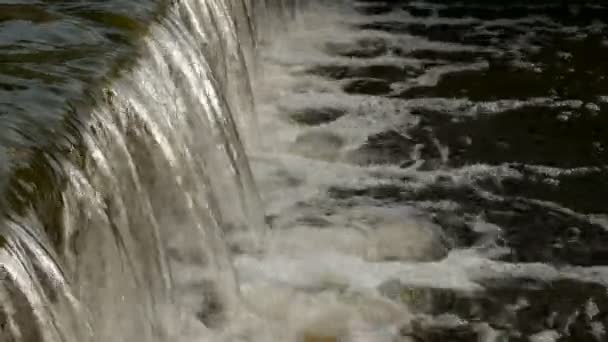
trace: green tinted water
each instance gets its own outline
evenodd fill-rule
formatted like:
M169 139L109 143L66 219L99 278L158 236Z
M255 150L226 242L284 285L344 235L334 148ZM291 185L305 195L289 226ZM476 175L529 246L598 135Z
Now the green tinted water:
M31 154L30 148L48 143L60 128L70 103L82 99L85 93L104 81L122 62L131 60L135 51L133 43L163 6L163 1L147 0L126 2L114 0L106 1L64 1L48 0L42 1L11 0L0 5L0 166L0 172L5 172L15 166L16 162Z

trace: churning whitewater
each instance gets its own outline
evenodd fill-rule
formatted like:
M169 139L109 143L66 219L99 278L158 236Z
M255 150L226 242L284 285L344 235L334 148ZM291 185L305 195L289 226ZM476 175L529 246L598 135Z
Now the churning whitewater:
M188 331L183 325L195 320L200 327L226 321L242 310L238 286L227 245L225 235L245 230L253 245L263 238L264 227L262 210L242 141L255 132L256 121L250 82L250 69L254 66L256 34L255 20L261 17L271 17L266 4L246 1L195 1L176 2L159 24L153 25L141 43L140 60L95 97L95 110L84 120L77 120L76 112L89 110L73 105L74 113L65 121L66 132L53 147L37 156L35 175L19 174L6 205L2 225L2 304L6 321L3 325L2 341L180 341ZM202 331L195 331L196 338L212 338ZM197 287L199 297L192 299L184 297L197 291L190 287Z
M402 30L437 25L465 25L472 20L434 16L445 8L433 1L412 3L411 16L392 12L391 2L352 0L181 0L168 3L168 11L139 39L137 60L86 101L74 103L50 146L26 153L32 156L29 167L10 164L13 176L0 203L3 220L0 224L0 342L47 342L166 341L337 342L442 341L442 335L460 341L506 341L516 335L507 315L499 317L503 325L482 318L468 321L441 308L444 302L460 303L475 315L485 310L469 303L496 280L527 280L535 290L546 283L582 280L595 285L608 283L607 273L601 267L557 266L532 258L530 263L503 262L510 251L503 228L487 220L486 213L454 215L469 201L490 202L508 216L507 200L477 185L522 178L525 171L544 175L583 174L594 169L474 163L448 167L456 152L432 134L432 121L445 119L437 112L450 112L450 122L534 106L574 110L583 105L542 96L475 101L474 96L413 96L436 86L451 73L480 71L489 65L468 55L498 53L469 42L446 43ZM517 198L521 212L530 206L590 229L608 230L605 217L586 215L548 201ZM531 341L558 341L565 333L547 322L529 335ZM596 336L606 336L590 298L583 309ZM460 233L445 230L438 216L465 230L466 243L460 243ZM530 304L520 298L498 307L516 312ZM495 20L514 30L527 19ZM411 146L410 154L393 157ZM568 316L565 331L576 320ZM457 142L470 147L470 138ZM418 59L412 51L428 54Z

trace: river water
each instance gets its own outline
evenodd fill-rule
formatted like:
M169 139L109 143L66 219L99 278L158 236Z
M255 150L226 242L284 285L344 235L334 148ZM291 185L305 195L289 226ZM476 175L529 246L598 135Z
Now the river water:
M0 226L0 341L409 341L604 341L608 336L608 210L605 204L608 187L608 7L599 2L523 1L485 1L265 0L185 0L169 2L59 1L15 1L0 5L0 209L3 216Z

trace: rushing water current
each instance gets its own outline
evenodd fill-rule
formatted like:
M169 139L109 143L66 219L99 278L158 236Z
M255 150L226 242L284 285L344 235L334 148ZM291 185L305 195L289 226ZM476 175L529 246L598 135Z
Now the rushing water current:
M402 342L608 341L608 101L608 6L599 2L529 1L227 0L129 1L7 0L0 9L0 342L204 341L299 342Z

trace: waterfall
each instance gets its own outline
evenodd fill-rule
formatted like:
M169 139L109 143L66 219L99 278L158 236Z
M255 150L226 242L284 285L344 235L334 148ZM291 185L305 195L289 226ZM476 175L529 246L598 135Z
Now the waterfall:
M166 317L197 316L208 329L218 326L240 310L238 280L233 269L228 241L232 234L246 233L254 246L263 242L265 227L262 209L245 150L256 143L256 118L250 80L256 61L256 47L276 18L292 14L294 5L286 1L222 0L184 0L170 5L167 14L152 26L140 42L139 59L109 82L101 91L91 92L88 100L72 104L61 131L56 133L56 140L45 148L29 151L31 163L16 170L8 192L0 203L3 217L0 227L1 312L2 341L174 341ZM179 299L187 282L179 268L196 267L207 301L206 309L188 307L188 301Z

